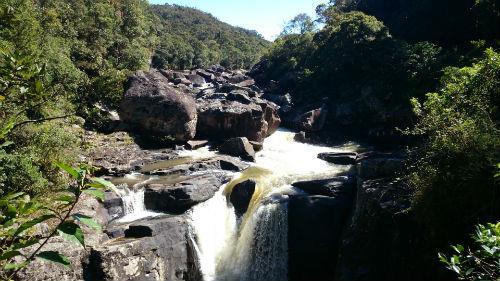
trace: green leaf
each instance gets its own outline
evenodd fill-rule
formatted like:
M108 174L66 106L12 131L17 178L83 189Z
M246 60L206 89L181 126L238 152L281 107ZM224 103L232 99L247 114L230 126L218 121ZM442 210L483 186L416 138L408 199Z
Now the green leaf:
M45 215L38 217L31 220L22 224L16 231L14 234L15 237L24 231L40 223L48 220L55 217L54 215Z
M83 190L83 192L91 195L102 201L106 200L105 199L105 195L103 191L95 189L85 189L87 190Z
M43 251L45 252L40 252L37 256L38 258L56 263L63 265L66 267L69 267L70 265L70 260L66 257L57 252L53 251Z
M74 168L70 166L60 162L58 162L54 164L56 165L56 166L65 171L69 174L74 178L77 179L81 178L81 176L79 172Z
M7 263L4 267L5 270L16 270L24 267L28 265L30 263L27 261L20 263Z
M14 144L15 143L11 141L7 141L1 144L0 145L0 149L5 148L9 146Z
M84 240L84 236L83 232L79 226L73 222L67 221L60 225L57 230L60 236L64 238L65 240L79 244L83 246L84 247L85 245Z
M75 200L75 196L71 194L62 194L60 195L53 200L57 201L71 203L73 203Z
M0 260L7 260L12 258L21 254L20 252L16 250L14 250L5 252L1 255L0 256Z
M115 185L112 183L108 181L101 178L92 178L91 180L95 183L97 183L101 185L106 188L107 188L115 192L115 193L119 194L119 192Z
M101 231L102 229L100 224L98 223L92 218L88 216L80 214L74 214L73 217L75 220L80 222L94 229Z

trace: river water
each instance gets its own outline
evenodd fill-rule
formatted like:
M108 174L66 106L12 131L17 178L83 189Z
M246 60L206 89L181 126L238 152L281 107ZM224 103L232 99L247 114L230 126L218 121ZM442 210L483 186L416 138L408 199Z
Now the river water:
M288 196L302 192L290 186L295 181L326 178L334 176L345 171L345 166L333 165L317 158L317 154L323 152L346 152L355 150L355 145L349 144L339 147L326 147L300 143L293 140L294 133L280 129L264 141L264 149L257 153L255 163L245 171L235 174L232 181L222 187L212 199L196 206L189 211L190 223L195 238L203 276L205 281L279 281L288 279ZM232 206L227 199L235 185L247 179L254 179L257 184L247 212L241 217L237 217Z

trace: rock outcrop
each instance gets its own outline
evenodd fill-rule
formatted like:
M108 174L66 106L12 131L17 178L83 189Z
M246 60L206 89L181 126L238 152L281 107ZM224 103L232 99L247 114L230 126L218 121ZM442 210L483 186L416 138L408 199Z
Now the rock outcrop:
M196 103L192 97L181 93L168 84L168 79L158 71L152 70L150 71L140 71L129 78L128 85L121 105L120 114L121 119L128 124L136 131L142 134L151 134L161 136L170 136L179 141L187 141L195 137L197 120ZM184 78L175 78L178 79L186 79Z
M240 137L236 138L232 138L225 141L219 148L219 152L234 156L240 157L245 160L251 161L255 161L255 152L253 147L246 137Z
M252 141L262 142L264 138L275 132L278 128L281 121L278 115L276 106L270 102L256 97L250 98L246 91L233 91L228 94L218 93L214 93L197 98L198 110L198 133L200 137L214 139L224 139L234 137L245 137Z
M201 280L200 268L194 245L194 241L190 236L186 219L182 216L167 216L141 220L128 225L118 226L124 228L125 238L112 239L92 249L88 261L85 265L85 280L149 280L196 281Z
M357 157L357 153L353 152L345 153L331 152L333 153L322 153L318 154L318 158L328 162L331 163L339 165L352 165L356 164Z
M206 175L198 176L188 180L173 184L150 184L146 185L144 201L147 209L160 212L179 214L183 213L195 205L210 199L217 191L224 182L224 178L214 173L211 173Z
M256 185L256 182L252 180L246 180L246 181L239 183L233 187L232 191L230 195L229 200L235 208L236 213L240 216L244 214L247 210L251 199L254 193Z
M343 229L351 211L355 194L355 182L347 176L332 179L293 183L293 185L307 192L309 194L292 196L288 204L288 246L289 260L288 264L289 280L294 281L325 280L333 280L339 247L338 241L341 237Z

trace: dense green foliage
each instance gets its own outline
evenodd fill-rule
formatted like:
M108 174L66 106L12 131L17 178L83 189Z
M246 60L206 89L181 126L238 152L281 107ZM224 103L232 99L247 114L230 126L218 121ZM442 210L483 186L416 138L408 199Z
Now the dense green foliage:
M420 154L421 158L410 176L412 183L417 189L414 206L419 218L423 221L435 241L445 241L463 235L463 230L479 221L496 221L500 213L500 185L494 178L496 164L500 158L500 115L498 107L500 103L500 55L489 48L482 60L470 67L458 68L447 68L442 79L442 86L439 92L428 94L424 103L420 103L414 99L415 111L421 118L412 133L426 136L424 145Z
M205 67L215 64L219 64L231 68L248 68L258 61L269 43L256 32L234 27L219 21L211 15L192 8L166 4L152 6L153 13L158 16L156 23L159 40L159 45L156 50L153 60L154 65L160 68L184 69Z
M365 127L384 126L393 127L410 119L410 106L409 99L413 96L422 96L434 87L437 79L441 49L436 45L426 42L411 44L393 38L384 24L375 18L359 12L333 13L328 16L325 27L317 33L292 34L279 37L265 57L265 69L259 77L259 82L274 80L278 81L283 92L290 92L297 104L307 104L328 96L334 113L335 106L344 105L356 108L349 121ZM406 112L406 120L401 118L401 111ZM333 123L339 120L329 120Z
M478 225L475 232L472 236L475 248L466 248L461 245L451 246L455 253L449 257L441 253L439 255L440 260L445 264L447 268L455 272L461 280L471 280L475 281L484 280L500 280L500 222L494 224Z

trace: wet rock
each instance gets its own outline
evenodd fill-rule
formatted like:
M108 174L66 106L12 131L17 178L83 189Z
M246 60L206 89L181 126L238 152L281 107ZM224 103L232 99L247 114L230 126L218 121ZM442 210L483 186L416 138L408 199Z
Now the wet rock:
M249 165L242 162L236 159L234 159L229 157L225 157L219 160L218 159L220 167L222 170L235 171L241 171L247 168Z
M316 132L322 130L324 126L328 112L327 106L325 104L320 108L314 109L301 114L296 118L295 122L300 130L308 132Z
M85 280L170 280L174 281L187 280L191 281L200 280L199 265L192 239L189 233L187 220L182 216L169 216L140 221L133 224L136 228L149 229L150 236L138 238L114 239L95 247L92 251L84 270Z
M303 131L300 132L295 134L294 136L294 140L298 142L304 143L308 143L310 140L306 137L306 133Z
M288 247L289 255L288 268L289 280L294 281L325 280L332 280L335 273L335 268L339 251L339 242L342 231L349 216L350 211L352 207L355 190L352 186L344 186L338 190L334 197L315 195L311 196L297 195L290 198L288 209Z
M124 216L123 201L121 197L114 192L113 192L107 191L109 192L105 192L105 199L103 203L104 208L106 209L110 220L113 220L121 217Z
M145 188L145 205L148 210L170 213L179 214L183 213L192 207L213 197L223 183L223 178L214 173L200 176L174 184L148 184Z
M233 205L238 216L242 216L247 210L251 199L254 193L256 185L256 182L252 180L246 180L246 181L239 183L234 186L232 191L230 195L230 201Z
M389 178L381 179L362 181L358 190L355 202L355 206L352 217L348 222L340 243L340 256L336 271L336 280L395 280L432 280L434 276L424 276L428 268L424 270L419 266L415 266L422 263L422 256L418 251L423 247L419 244L417 223L413 219L412 213L407 211L411 204L412 191L403 183L395 181ZM384 253L382 259L380 253Z
M245 160L251 161L255 161L255 152L252 145L251 145L246 137L241 137L237 138L233 138L226 141L220 146L219 151L226 154L240 157Z
M195 101L191 96L180 93L168 85L168 79L155 70L146 72L140 71L133 75L129 80L127 90L121 105L120 116L125 122L129 124L138 132L142 134L150 134L164 136L171 136L180 141L192 139L196 132L197 113Z
M191 140L187 142L187 145L188 149L195 150L205 146L208 145L208 141L206 140Z
M319 195L331 197L337 197L342 190L345 189L354 190L356 183L355 177L349 176L341 176L332 178L329 179L315 180L296 182L291 185L302 190L312 195Z
M353 152L343 153L331 152L333 153L322 153L318 154L318 158L328 162L331 163L339 165L352 165L356 164L357 155L358 154Z
M258 152L256 151L261 151L263 148L263 142L249 141L252 146L254 150L254 151Z

